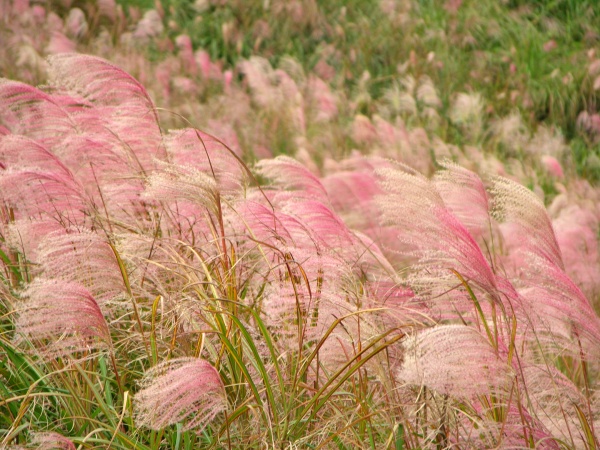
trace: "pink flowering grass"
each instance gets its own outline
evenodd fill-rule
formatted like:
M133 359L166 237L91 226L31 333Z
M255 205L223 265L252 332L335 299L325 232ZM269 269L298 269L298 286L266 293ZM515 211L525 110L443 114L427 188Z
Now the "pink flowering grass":
M208 362L197 358L168 360L147 372L142 383L143 389L136 394L138 423L159 430L170 424L184 421L186 428L204 427L208 425L218 413L226 409L227 405L224 388L220 375Z
M392 443L409 448L595 448L599 413L597 395L600 321L586 293L593 283L573 262L572 225L553 219L534 192L509 178L486 175L446 160L432 176L379 156L394 147L410 162L430 143L424 128L407 130L405 122L358 116L352 126L356 142L380 147L372 157L355 156L310 167L287 155L246 165L237 146L189 126L165 132L148 90L130 74L102 58L71 53L52 56L47 65L49 83L41 87L6 80L0 81L0 192L1 321L0 350L8 362L0 366L2 445L36 442L35 432L51 432L56 444L145 449L170 448L186 442L189 448L260 448L265 447L386 448ZM243 65L254 102L295 133L306 133L307 116L325 124L340 112L323 83L309 81L318 110L306 116L300 80L258 58ZM463 94L456 97L451 118L460 129L482 111L479 96ZM421 79L417 87L404 83L420 109L441 107L431 80ZM189 40L181 36L177 41L186 72L205 71L206 61L192 59ZM148 40L161 33L156 14L147 14L132 34ZM74 37L84 27L77 12L70 23ZM582 228L593 229L595 217L591 212ZM425 159L420 168L430 172L433 160ZM228 130L214 121L214 129Z
M16 331L35 343L40 355L46 358L52 358L60 356L67 356L75 352L82 353L92 352L107 345L110 339L108 326L96 301L86 289L72 282L44 279L40 277L30 284L23 293L24 303L20 306L16 323Z

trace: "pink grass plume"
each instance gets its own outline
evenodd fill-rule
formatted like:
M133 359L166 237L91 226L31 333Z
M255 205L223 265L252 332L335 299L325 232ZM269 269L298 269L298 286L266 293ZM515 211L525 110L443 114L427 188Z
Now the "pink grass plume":
M426 386L441 393L460 398L467 398L480 394L484 394L494 390L506 388L510 380L511 370L497 355L488 341L474 328L462 325L439 325L417 333L404 344L405 348L404 363L398 375L401 380L419 386Z
M89 291L77 283L42 278L38 278L29 285L23 294L25 301L18 316L16 328L19 333L33 340L41 356L45 359L73 356L77 353L85 355L107 348L110 342L110 335L108 327L98 304Z
M548 174L555 178L560 179L564 178L564 174L563 169L559 161L555 157L548 155L542 155L541 158L541 162L545 169Z
M220 413L227 409L227 402L224 386L217 370L208 362L202 359L192 358L180 358L164 362L148 371L141 384L143 389L136 394L134 406L137 423L155 430L159 430L169 425L179 422L183 422L183 430L195 429L199 432Z
M45 432L41 433L36 433L33 438L31 442L34 445L36 445L35 450L76 450L76 447L72 441L66 437L58 433L54 432Z

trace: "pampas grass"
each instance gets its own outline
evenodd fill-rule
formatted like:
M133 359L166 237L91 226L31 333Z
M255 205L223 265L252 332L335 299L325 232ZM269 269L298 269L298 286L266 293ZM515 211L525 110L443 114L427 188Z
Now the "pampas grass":
M377 34L365 12L334 5L336 26L326 22L332 13L313 1L271 5L276 20L252 21L267 6L250 3L195 4L196 15L242 9L249 23L225 17L216 21L225 50L198 47L198 33L184 26L177 7L127 11L111 2L58 8L0 1L0 37L10 36L10 46L0 50L8 78L0 84L0 446L144 449L175 448L597 448L599 323L598 314L597 187L578 177L590 155L569 154L570 145L594 142L592 101L574 115L561 99L548 100L548 124L536 124L541 94L520 77L524 54L536 45L508 52L491 70L485 51L457 70L461 55L494 39L509 39L500 28L469 35L463 23L466 7L476 29L486 30L479 6L452 2L436 12L449 21L445 30L426 32L410 18L432 21L427 4L385 2L369 11L378 18ZM325 45L309 55L274 58L257 56L298 27ZM552 97L595 82L594 53L582 69L591 79L583 81L578 73L547 76L556 84ZM373 48L370 36L388 31L402 23L398 52L385 42ZM576 138L556 126L557 107L579 118ZM565 43L552 35L556 48L543 48L556 55ZM500 87L502 67L513 75ZM287 21L290 14L301 16L301 25ZM111 60L72 52L78 50L99 54ZM457 73L456 83L442 74ZM450 59L443 48L457 49Z

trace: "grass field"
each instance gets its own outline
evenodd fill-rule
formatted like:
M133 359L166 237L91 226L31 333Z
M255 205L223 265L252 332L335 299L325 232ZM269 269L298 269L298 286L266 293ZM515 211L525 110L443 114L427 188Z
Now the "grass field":
M468 0L256 0L70 1L0 0L0 147L0 448L71 449L474 449L595 449L599 447L600 299L600 112L600 4L591 0L518 1Z

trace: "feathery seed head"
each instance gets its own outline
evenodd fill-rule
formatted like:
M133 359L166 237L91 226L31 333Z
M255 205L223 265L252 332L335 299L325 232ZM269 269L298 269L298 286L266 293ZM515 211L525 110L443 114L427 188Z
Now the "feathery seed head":
M110 342L110 335L108 326L96 301L88 290L76 283L60 280L55 280L38 277L29 285L23 293L24 302L16 323L17 332L31 339L38 347L41 356L45 359L72 356L76 353L87 353L105 349Z
M195 429L198 433L221 412L227 410L227 400L224 387L220 375L212 365L203 359L193 358L179 358L164 362L148 371L141 383L142 390L136 394L134 406L137 423L155 430L159 430L169 425L179 422L183 422L183 430Z

